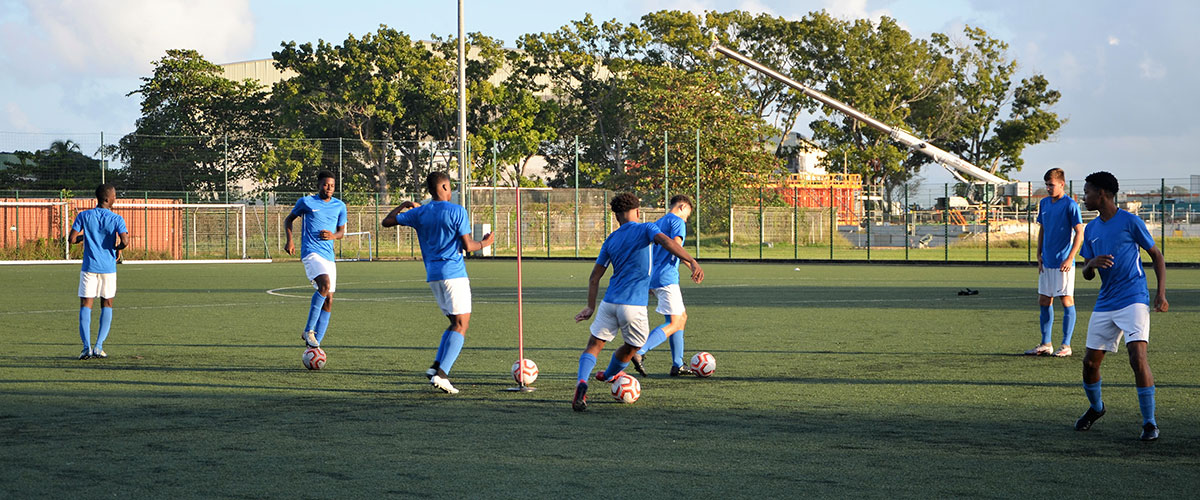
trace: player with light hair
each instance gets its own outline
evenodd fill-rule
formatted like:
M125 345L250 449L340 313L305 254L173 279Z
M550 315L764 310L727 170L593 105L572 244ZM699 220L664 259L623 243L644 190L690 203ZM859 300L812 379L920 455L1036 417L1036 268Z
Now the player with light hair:
M1087 224L1081 254L1085 261L1081 275L1090 281L1098 272L1101 278L1101 287L1088 326L1085 356L1083 362L1083 384L1090 406L1074 425L1077 431L1087 431L1108 410L1102 400L1100 367L1106 352L1117 352L1120 340L1123 335L1135 377L1140 410L1143 418L1141 440L1149 441L1158 439L1159 431L1155 416L1155 384L1147 356L1150 327L1150 304L1146 278L1139 251L1144 249L1152 260L1156 276L1157 288L1153 304L1156 312L1167 312L1169 305L1166 298L1165 273L1165 260L1141 218L1117 207L1115 197L1119 189L1118 180L1109 172L1096 172L1087 176L1084 188L1084 202L1087 209L1099 211L1099 216Z
M1066 357L1072 355L1071 342L1076 321L1076 312L1074 299L1075 259L1082 243L1084 228L1078 204L1070 197L1065 195L1065 175L1061 168L1052 168L1043 175L1048 195L1039 202L1037 220L1039 227L1037 242L1039 319L1041 343L1032 349L1025 351L1025 355ZM1052 328L1054 320L1053 299L1059 297L1063 307L1062 342L1061 349L1054 351L1052 341Z
M438 306L449 321L449 327L442 332L441 340L433 363L425 373L432 386L449 394L455 394L460 391L452 385L448 376L463 347L472 309L471 289L463 257L463 252L474 252L490 246L495 238L490 232L479 241L473 239L469 216L464 207L450 202L452 193L450 178L445 172L431 172L426 179L426 188L434 201L424 205L411 201L405 201L391 211L381 222L382 227L406 226L414 228L417 234L428 282Z
M334 176L331 172L322 169L317 176L317 194L300 198L284 221L286 236L285 252L294 256L293 230L292 225L296 218L303 217L301 236L301 259L306 275L316 290L311 298L307 320L301 338L309 348L318 348L326 333L329 323L337 275L333 241L344 238L347 219L347 209L343 202L333 197L336 187Z
M594 376L600 381L612 381L621 374L638 348L645 344L649 331L647 315L648 291L651 272L651 245L657 244L686 263L692 271L692 280L697 283L702 282L704 275L699 263L676 242L661 231L657 225L640 223L639 199L631 193L625 193L614 197L609 205L620 225L604 241L589 279L587 306L575 316L576 323L596 316L590 327L590 334L587 345L579 360L577 375L577 385L571 407L576 411L586 411L589 376L603 347L619 333L625 343L615 351L607 368ZM614 269L598 311L596 305L599 284L609 265Z
M78 290L80 300L79 332L84 347L78 359L107 358L103 345L110 331L113 305L116 292L116 266L120 251L127 246L129 234L123 218L111 210L116 198L116 188L111 184L105 183L98 186L95 191L97 203L95 208L80 212L74 219L68 239L72 244L84 243ZM92 307L96 297L101 298L101 313L95 345L90 343L90 331Z
M642 360L645 354L665 341L669 341L672 360L672 365L669 372L669 376L692 375L692 370L683 363L684 345L684 330L687 318L680 288L678 267L681 260L661 246L653 246L652 251L652 263L651 276L649 285L658 302L655 312L664 315L666 322L651 331L645 344L634 355L631 359L632 364L639 374L647 376ZM695 208L692 201L687 195L676 195L670 199L668 213L654 222L662 232L682 247L686 236L686 223Z

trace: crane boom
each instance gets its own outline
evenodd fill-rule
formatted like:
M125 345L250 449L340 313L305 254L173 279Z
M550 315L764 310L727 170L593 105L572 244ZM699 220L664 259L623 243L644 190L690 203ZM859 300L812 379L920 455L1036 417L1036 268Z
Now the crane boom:
M1011 182L978 167L952 153L945 151L902 130L888 125L834 98L799 83L739 53L721 45L714 40L711 49L754 69L787 85L798 91L855 119L875 129L887 134L893 139L911 149L926 155L945 168L963 182L970 182L963 178L962 173L981 182L991 184L1007 184Z

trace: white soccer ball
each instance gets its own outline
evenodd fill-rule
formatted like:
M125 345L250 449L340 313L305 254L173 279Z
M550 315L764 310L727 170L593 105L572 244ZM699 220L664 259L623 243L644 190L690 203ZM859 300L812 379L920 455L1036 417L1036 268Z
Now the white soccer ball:
M614 398L625 403L633 403L639 399L640 395L640 382L635 378L627 374L625 374L614 380L611 386L611 392Z
M690 367L697 376L702 377L709 377L715 372L716 364L715 357L707 352L699 352L692 357L690 363Z
M536 364L531 359L522 359L512 365L511 373L514 379L518 384L525 385L531 385L537 378L539 372Z
M317 370L321 369L325 366L327 359L326 353L318 347L306 349L302 355L302 363L304 367L310 370Z

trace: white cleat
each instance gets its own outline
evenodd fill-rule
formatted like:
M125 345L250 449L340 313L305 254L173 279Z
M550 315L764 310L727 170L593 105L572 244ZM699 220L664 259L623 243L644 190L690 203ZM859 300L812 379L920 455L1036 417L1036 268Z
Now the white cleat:
M432 380L432 378L438 374L437 369L431 367L425 371L425 375L427 379Z
M303 333L301 337L304 341L307 347L311 348L315 348L319 347L319 343L317 341L315 336L317 332L313 331L308 331Z
M1034 348L1024 352L1024 355L1031 356L1037 356L1050 355L1054 353L1053 345L1049 344L1040 344Z
M102 350L94 350L91 356L94 358L104 359L108 357L108 355Z
M460 391L453 386L448 379L434 374L430 379L431 385L446 393L452 394L456 394Z
M1057 351L1052 355L1055 357L1068 357L1072 355L1072 348L1068 345L1063 345L1061 349Z

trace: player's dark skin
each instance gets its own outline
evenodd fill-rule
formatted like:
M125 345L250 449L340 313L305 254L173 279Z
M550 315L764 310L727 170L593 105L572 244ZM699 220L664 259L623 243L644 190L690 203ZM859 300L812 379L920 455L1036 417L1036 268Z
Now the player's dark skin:
M488 233L479 241L475 241L471 234L461 235L461 243L464 251L469 252L479 251L493 243L495 235ZM434 201L450 201L453 193L449 179L446 178L431 187L427 186L427 190ZM415 201L405 201L388 213L380 222L383 227L394 227L399 224L396 219L397 215L407 210L421 206ZM465 337L465 333L469 327L470 313L451 315L446 316L449 321L449 330L457 332ZM440 376L444 376L447 374L439 369Z
M1147 341L1135 341L1127 343L1130 365L1135 375L1136 387L1149 387L1154 385L1154 379L1147 358ZM1096 187L1089 183L1084 184L1084 203L1086 209L1098 211L1100 219L1106 222L1116 215L1118 208L1115 202L1115 194ZM1153 307L1155 312L1167 312L1169 305L1166 298L1165 283L1165 261L1160 249L1156 246L1147 251L1153 262L1157 283L1157 289ZM1088 348L1083 361L1083 382L1093 384L1101 379L1100 367L1107 351ZM1087 281L1095 278L1097 269L1107 269L1113 266L1113 255L1096 255L1084 264L1082 275Z
M111 210L113 203L115 203L116 195L115 189L110 189L105 192L103 197L97 199L97 207ZM118 251L118 262L120 259L120 251L127 247L128 241L128 233L117 233L117 240L113 248ZM74 244L82 243L84 239L83 231L77 231L72 229L67 240ZM93 308L94 299L90 297L85 298L81 296L80 301L81 307ZM114 298L105 298L101 297L101 306L107 308L113 307Z
M677 257L691 269L691 279L696 283L702 283L704 276L703 270L697 261L673 239L669 238L664 234L660 233L655 236L655 243L659 245ZM575 321L579 322L590 318L594 312L600 281L607 270L607 266L595 265L589 278L588 297L588 306L575 316ZM620 226L630 222L639 222L640 214L640 208L634 208L626 212L614 214ZM639 347L624 343L616 352L617 359L624 363L629 362ZM590 335L585 352L597 356L605 346L607 342Z
M323 274L316 277L314 281L318 287L317 291L325 298L322 308L325 312L330 312L334 294L330 290L330 280L329 275ZM317 194L322 201L327 202L331 200L336 187L333 177L327 177L319 181ZM284 221L285 230L287 238L284 250L290 255L295 255L295 248L292 235L293 231L292 224L298 216L290 213ZM335 240L342 239L345 234L345 225L336 227L336 232L331 232L327 230L321 230L318 237L323 240Z

